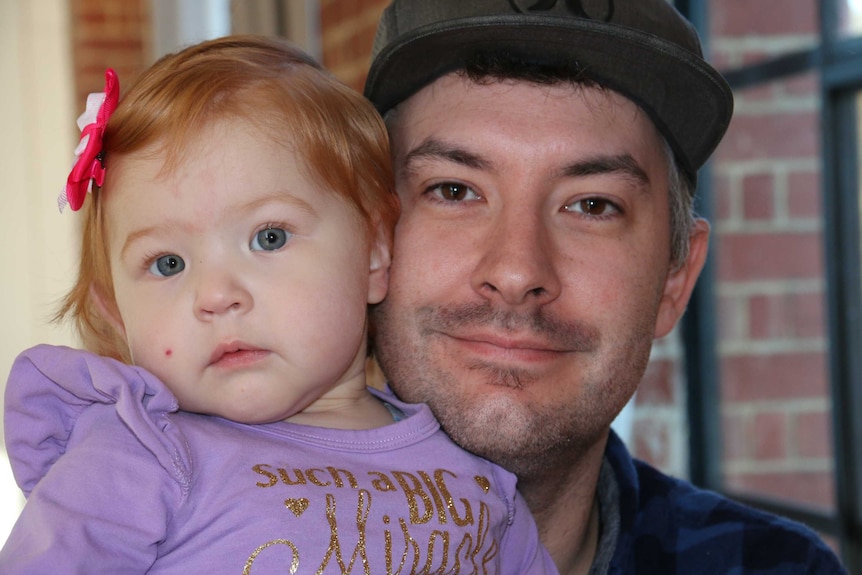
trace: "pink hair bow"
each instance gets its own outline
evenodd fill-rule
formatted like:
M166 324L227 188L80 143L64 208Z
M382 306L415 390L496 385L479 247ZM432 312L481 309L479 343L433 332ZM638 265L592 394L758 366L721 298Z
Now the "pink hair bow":
M106 69L105 93L92 93L88 96L85 111L76 121L81 133L81 139L75 150L76 159L68 178L65 187L58 200L60 211L68 204L73 211L77 211L82 206L87 193L92 191L93 182L100 187L103 183L105 171L102 154L104 130L119 101L119 84L117 76L113 69Z

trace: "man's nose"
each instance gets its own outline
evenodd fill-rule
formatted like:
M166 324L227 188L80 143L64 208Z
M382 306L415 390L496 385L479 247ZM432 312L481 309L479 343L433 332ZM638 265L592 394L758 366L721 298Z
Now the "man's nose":
M489 224L489 228L482 241L480 260L473 272L471 282L474 290L487 299L512 306L545 304L556 299L560 294L561 282L557 272L554 248L550 238L549 222L543 217L540 209L531 210L515 205L509 205L500 210Z

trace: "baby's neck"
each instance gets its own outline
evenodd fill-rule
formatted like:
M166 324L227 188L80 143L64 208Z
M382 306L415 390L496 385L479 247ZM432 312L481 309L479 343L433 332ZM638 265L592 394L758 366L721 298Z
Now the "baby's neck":
M322 398L316 401L302 411L288 418L288 422L305 425L339 429L371 429L385 426L394 423L392 414L383 403L366 389L363 394L346 398Z

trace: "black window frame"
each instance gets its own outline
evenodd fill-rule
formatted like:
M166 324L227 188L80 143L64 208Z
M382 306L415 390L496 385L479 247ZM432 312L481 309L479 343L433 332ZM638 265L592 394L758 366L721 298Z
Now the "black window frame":
M859 140L862 136L857 117L862 103L862 37L842 38L836 33L840 0L819 0L820 40L811 48L758 62L741 68L722 71L734 91L814 71L820 77L823 241L825 269L829 380L832 404L835 499L834 513L759 496L731 492L723 485L718 353L714 270L709 262L694 293L682 326L688 388L689 450L690 477L693 483L755 506L802 522L840 542L842 559L851 574L862 574L862 399L862 256L860 246L860 175ZM675 5L699 29L704 45L708 46L708 0L676 0ZM710 179L708 164L700 178L696 209L709 219Z

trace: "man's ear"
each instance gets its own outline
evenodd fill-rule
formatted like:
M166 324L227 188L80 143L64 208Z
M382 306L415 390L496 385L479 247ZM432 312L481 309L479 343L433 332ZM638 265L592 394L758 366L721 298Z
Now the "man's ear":
M114 298L109 298L102 294L99 289L91 285L89 291L89 296L93 304L103 319L108 322L125 341L126 337L125 328Z
M697 280L704 266L707 256L710 227L708 221L698 217L695 222L690 235L690 248L688 257L678 269L670 270L666 279L664 290L659 307L654 335L655 338L663 337L671 331L684 312L687 306Z
M391 237L384 225L378 222L374 227L375 232L372 241L370 253L368 304L376 304L383 300L388 290L389 280L389 270L391 262Z

